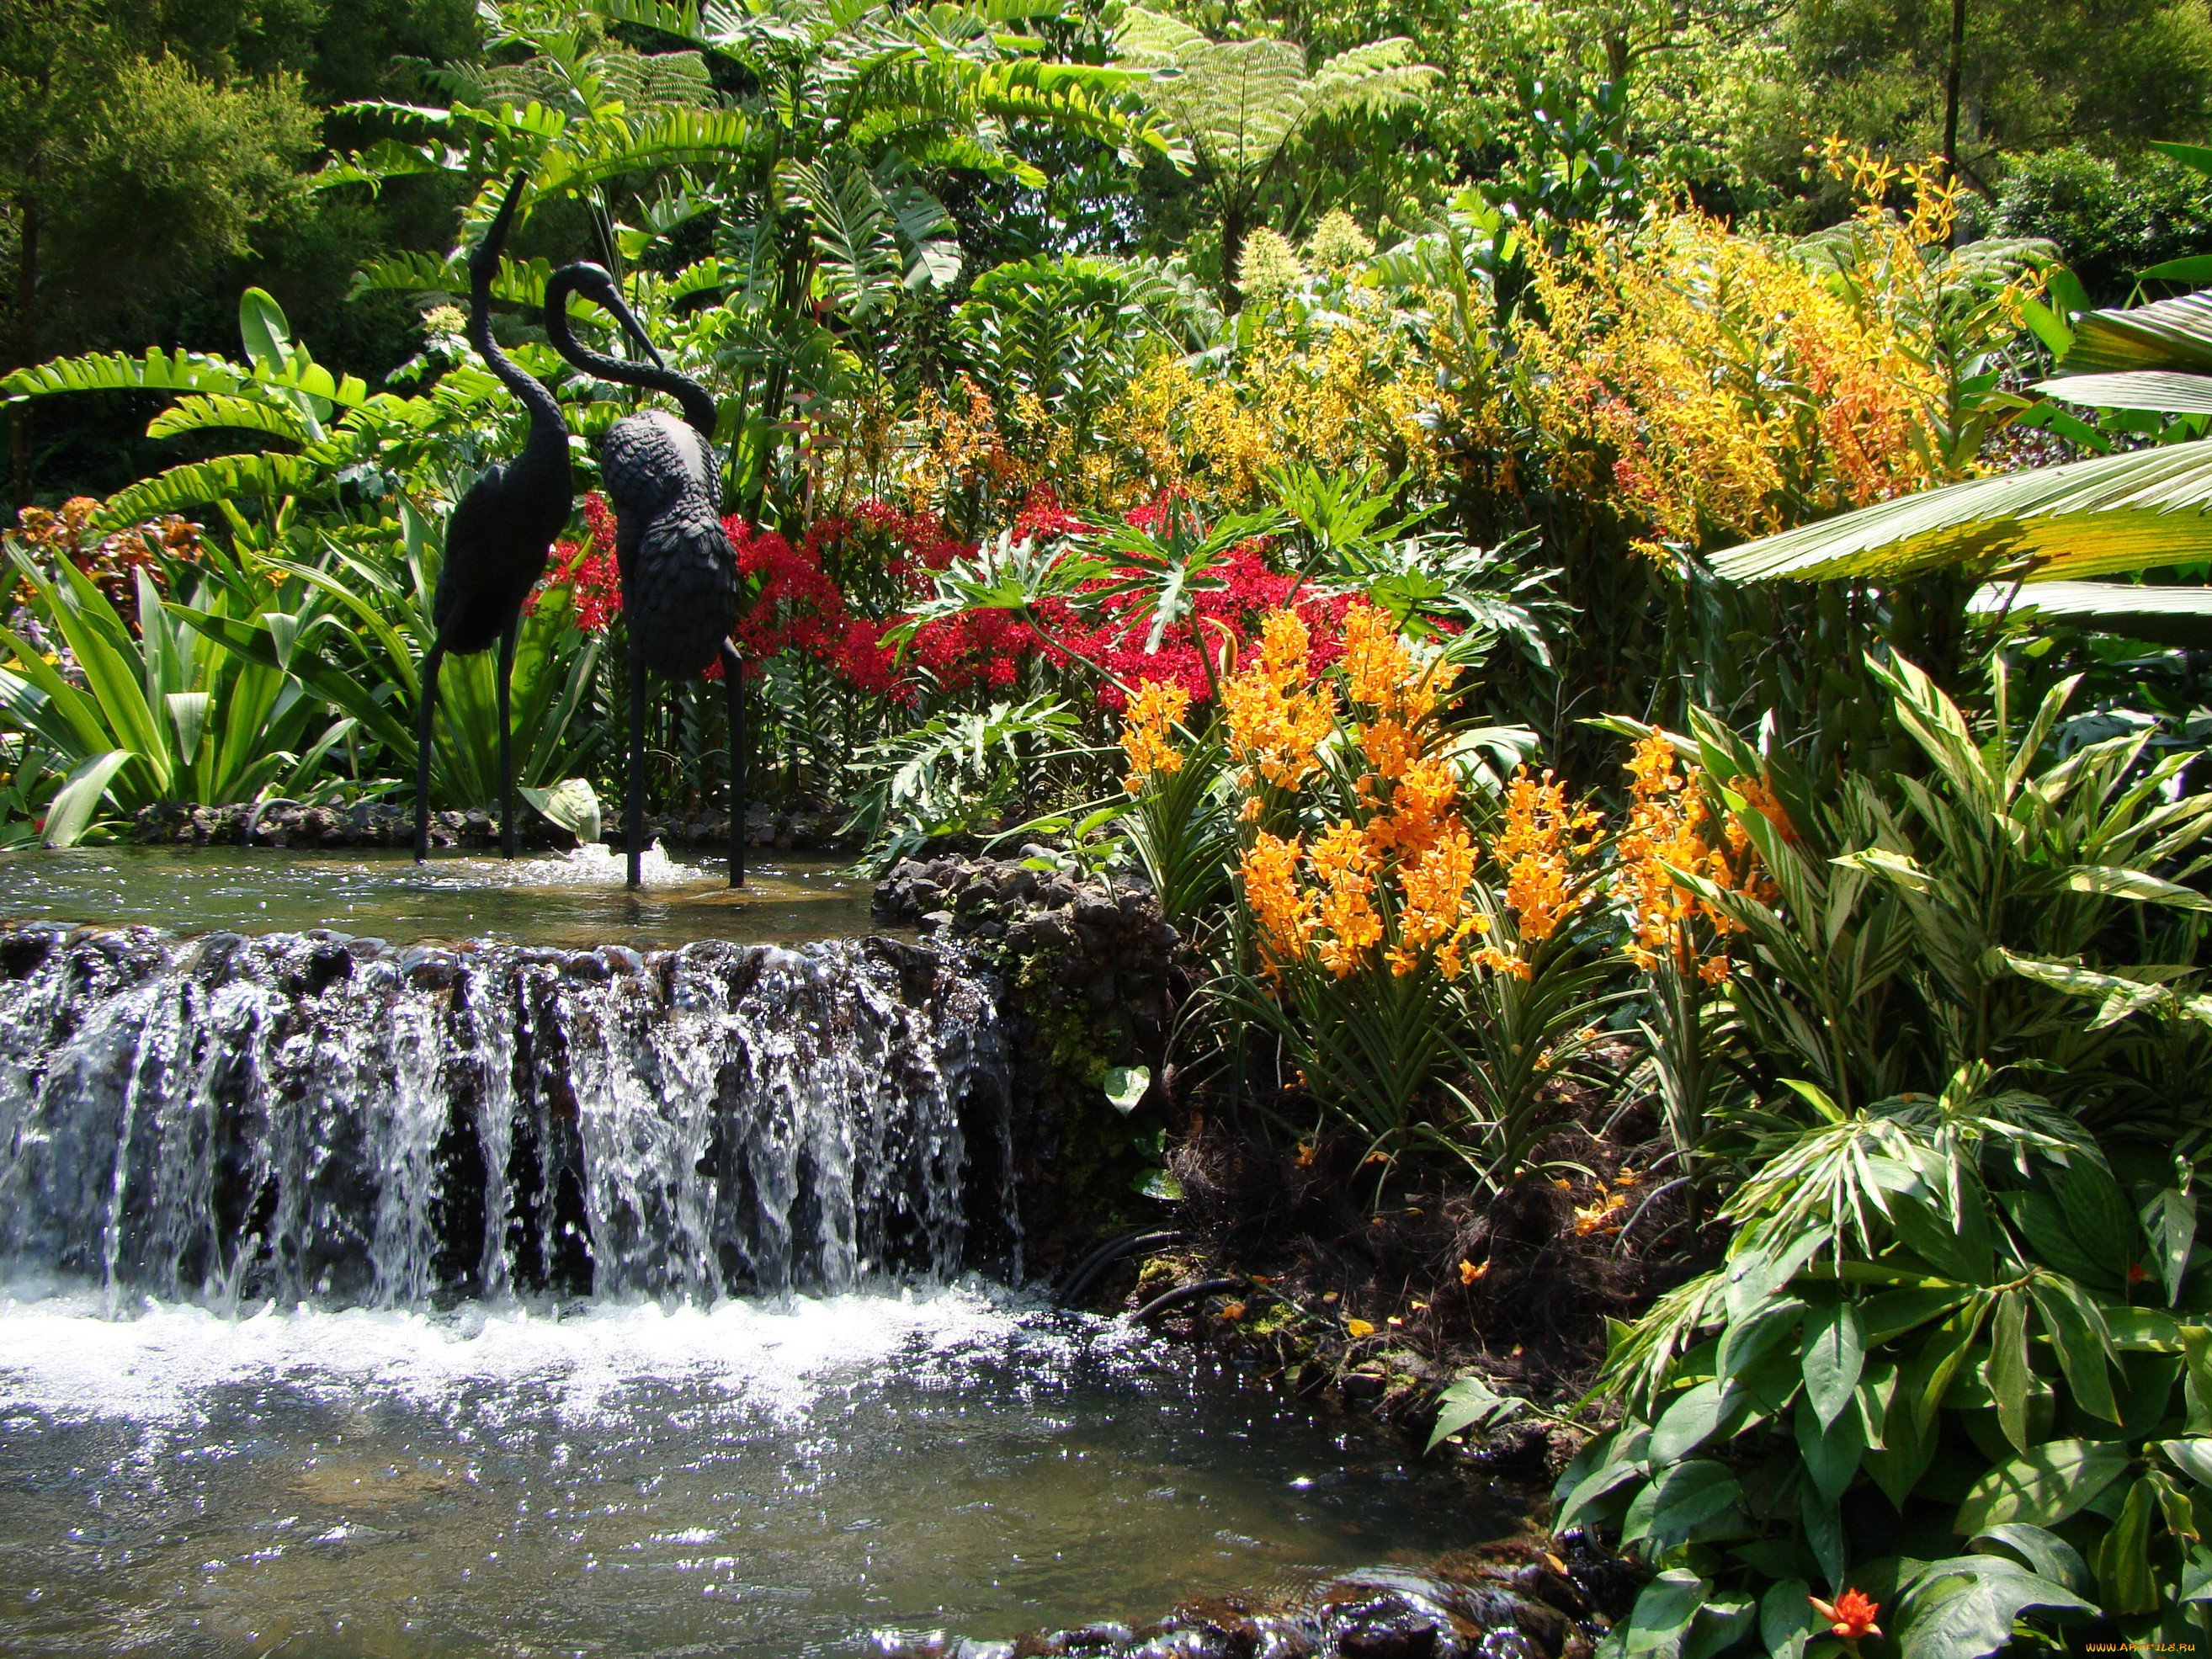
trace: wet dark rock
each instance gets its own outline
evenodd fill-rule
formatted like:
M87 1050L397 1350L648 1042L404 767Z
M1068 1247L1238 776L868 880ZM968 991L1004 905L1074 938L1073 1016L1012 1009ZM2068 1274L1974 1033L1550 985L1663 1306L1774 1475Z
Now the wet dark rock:
M1164 1094L1137 1125L1107 1106L1100 1085L1110 1067L1144 1066L1161 1074L1176 1008L1190 987L1175 956L1180 942L1148 884L1126 872L1040 871L1018 860L948 855L901 860L875 889L873 913L888 925L917 927L934 942L967 950L998 974L1004 989L1001 1007L1013 1049L1013 1091L1024 1121L1016 1135L1017 1181L1024 1191L1048 1193L1042 1226L1030 1231L1024 1249L1031 1271L1051 1267L1086 1243L1094 1222L1116 1231L1128 1224L1128 1194L1147 1164L1132 1137L1158 1121L1153 1113L1172 1104Z
M1448 1559L1429 1571L1385 1566L1341 1575L1285 1603L1234 1595L1184 1603L1152 1625L1137 1626L1108 1622L1024 1635L1010 1645L1013 1659L1050 1655L1073 1659L1588 1659L1604 1626L1598 1611L1543 1551L1507 1543ZM907 1637L880 1632L870 1645L878 1659L948 1659L984 1645L949 1642L942 1632Z

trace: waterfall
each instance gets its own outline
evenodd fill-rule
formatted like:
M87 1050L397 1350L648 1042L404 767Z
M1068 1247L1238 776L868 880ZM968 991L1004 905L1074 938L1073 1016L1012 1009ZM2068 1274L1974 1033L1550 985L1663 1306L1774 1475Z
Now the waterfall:
M847 1288L875 1275L949 1277L966 1264L976 1219L1016 1248L1006 1077L989 986L951 962L896 940L833 941L793 949L708 942L646 955L621 947L576 952L491 945L401 949L331 933L178 939L151 932L27 927L0 932L0 1258L11 1267L89 1277L116 1299L143 1293L229 1305L268 1297L399 1306L520 1290L694 1299Z

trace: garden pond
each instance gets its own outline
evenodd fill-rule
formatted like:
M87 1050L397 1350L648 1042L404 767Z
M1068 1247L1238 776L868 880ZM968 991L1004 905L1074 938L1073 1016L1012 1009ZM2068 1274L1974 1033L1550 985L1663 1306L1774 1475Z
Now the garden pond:
M39 849L0 854L0 920L149 926L172 931L282 932L326 928L400 942L483 939L568 948L622 943L641 950L714 938L777 944L871 933L869 883L851 874L848 861L775 855L749 868L744 889L729 888L725 861L647 852L641 890L626 890L622 855L593 845L566 854L531 854L509 861L487 852L440 853L419 866L404 850L302 851L230 847Z
M655 862L641 896L599 853L520 860L134 849L0 860L0 1652L117 1655L840 1654L934 1629L985 1641L1102 1619L1146 1620L1208 1592L1297 1593L1324 1573L1436 1554L1514 1530L1520 1515L1396 1443L1360 1435L1126 1322L1056 1310L1023 1268L1022 1126L992 981L957 955L862 933L869 890L828 866L775 862L733 903L716 866Z

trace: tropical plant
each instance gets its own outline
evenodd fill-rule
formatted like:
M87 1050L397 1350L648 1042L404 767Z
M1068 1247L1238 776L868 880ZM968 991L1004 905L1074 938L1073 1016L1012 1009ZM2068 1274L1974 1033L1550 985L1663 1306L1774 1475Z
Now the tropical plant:
M1128 9L1116 42L1123 63L1155 71L1142 92L1188 141L1200 182L1208 196L1220 236L1220 292L1224 310L1237 309L1236 279L1256 204L1274 167L1297 139L1332 116L1385 112L1413 100L1438 78L1436 69L1412 61L1412 42L1395 37L1348 49L1310 67L1304 49L1291 40L1266 38L1216 41L1171 15L1141 7Z
M1714 556L1715 571L1733 580L1861 577L1891 581L1953 566L2003 584L2084 578L2199 560L2212 550L2206 502L2212 498L2212 447L2179 441L2051 466L1999 473L1914 494L1738 546ZM2043 332L2060 351L2060 374L2034 388L2050 398L2095 410L2145 412L2168 419L2157 431L2165 439L2197 439L2212 409L2212 293L2197 293L2128 310L2092 311L2070 322L2043 313ZM2133 592L2113 594L2117 609L2154 606L2155 600ZM2065 430L2094 440L2078 422Z
M166 800L216 804L255 799L269 790L309 794L327 757L357 731L353 718L337 717L263 652L234 650L216 636L223 630L268 638L271 617L282 611L279 584L213 556L202 573L197 607L168 601L144 568L135 570L136 629L97 583L67 559L48 570L13 540L7 550L39 630L59 652L49 652L14 629L0 629L13 665L0 672L0 708L27 737L19 768L42 750L44 764L68 773L47 811L44 836L52 846L74 843L107 802L125 811Z
M1922 672L1902 661L1875 666L1925 775L1851 781L1824 801L1770 740L1755 749L1710 719L1674 740L1771 884L1733 889L1685 857L1659 862L1690 901L1723 926L1729 951L1717 1039L1745 1088L1708 1094L1705 1109L1735 1140L1747 1176L1721 1212L1736 1228L1726 1261L1618 1332L1601 1386L1627 1413L1563 1479L1561 1526L1604 1518L1659 1572L1623 1631L1632 1649L1799 1652L1822 1632L1806 1610L1814 1585L1838 1607L1851 1590L1889 1607L1889 1633L1906 1655L1993 1653L2019 1619L2102 1613L2132 1640L2199 1628L2198 1588L2211 1571L2190 1493L2212 1469L2210 1370L2212 1281L2196 1240L2204 1030L2190 1012L2199 929L2155 930L2148 916L2212 908L2195 886L2212 803L2168 791L2186 757L2148 763L2142 732L2051 751L2070 683L2020 720L2001 662L1982 734Z
M1573 935L1593 893L1595 815L1549 780L1520 775L1505 789L1501 826L1484 854L1463 793L1481 775L1468 762L1477 746L1439 717L1460 668L1431 646L1419 657L1377 608L1355 603L1345 614L1340 691L1331 678L1313 684L1312 641L1296 612L1269 613L1256 655L1221 685L1221 718L1247 832L1237 868L1237 951L1213 990L1224 1006L1278 1040L1305 1094L1326 1113L1368 1138L1367 1152L1385 1165L1424 1147L1462 1159L1488 1186L1504 1187L1531 1167L1544 1129L1542 1086L1588 1036L1601 969ZM1156 728L1179 707L1133 706L1133 725L1149 714ZM1149 775L1174 770L1155 754Z
M1077 719L1058 698L1042 697L1016 704L999 701L982 711L940 713L912 729L877 740L856 756L853 769L863 789L848 828L865 836L870 864L883 869L940 838L970 835L983 828L996 829L1010 808L1036 787L1031 768L1079 749Z

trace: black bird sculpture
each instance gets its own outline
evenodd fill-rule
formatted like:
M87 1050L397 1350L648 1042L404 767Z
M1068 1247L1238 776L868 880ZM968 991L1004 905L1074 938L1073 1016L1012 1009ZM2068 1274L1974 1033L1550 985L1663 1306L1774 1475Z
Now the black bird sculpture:
M647 670L674 678L690 678L720 662L728 698L731 772L730 884L744 885L744 752L741 661L728 636L738 618L738 579L730 544L720 520L719 464L713 443L715 402L703 386L666 367L610 273L598 264L577 262L556 271L547 283L546 313L549 338L564 359L599 380L671 394L683 410L683 420L657 408L633 413L613 423L600 442L601 469L617 520L617 551L628 637L630 709L625 810L629 885L639 886L643 842L643 742ZM611 313L651 360L642 362L617 358L586 347L576 338L566 309L568 295L579 293Z
M502 854L515 856L516 836L510 724L510 688L520 617L526 599L546 570L551 544L569 522L574 495L567 428L552 393L501 352L490 333L491 286L526 180L518 174L470 262L471 292L467 337L477 353L526 410L530 430L522 448L511 460L490 465L457 503L448 520L444 557L433 599L434 642L422 664L420 690L415 856L422 861L428 851L428 791L439 671L447 654L472 655L498 646L497 696Z

